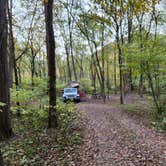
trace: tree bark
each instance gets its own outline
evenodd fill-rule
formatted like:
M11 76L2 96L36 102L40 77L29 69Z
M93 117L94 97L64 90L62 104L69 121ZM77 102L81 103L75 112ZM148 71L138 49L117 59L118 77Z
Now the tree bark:
M150 87L152 92L152 96L157 110L158 114L161 115L162 111L161 107L158 101L157 96L155 92L155 89L153 83L152 77L150 73L148 72L147 74Z
M33 38L33 36L31 40L30 39L31 47L31 61L30 59L31 67L31 77L32 91L33 89L35 84L34 82L35 70L36 72L35 63L35 59L37 55L37 54L34 49L33 44L33 40L32 42Z
M12 136L12 131L10 117L10 99L9 82L9 73L8 69L7 52L7 20L6 16L7 10L7 1L5 0L1 0L0 3L0 104L1 102L0 109L0 139L8 138Z
M70 57L69 59L70 54L69 56L68 44L66 42L65 47L66 55L67 69L68 77L68 81L71 81L72 80L72 76L70 66L70 59L69 61Z
M8 16L9 32L9 52L10 50L9 57L9 86L12 87L13 81L13 70L15 75L15 80L16 90L18 90L19 84L17 70L15 56L15 47L13 33L13 21L12 14L13 4L13 0L10 0L10 4L8 0ZM19 101L16 102L17 107L21 106L20 105ZM20 112L18 108L17 113L17 115L20 116Z
M3 160L1 150L0 151L0 166L3 166Z
M124 91L123 80L123 76L122 63L121 49L119 45L118 47L119 53L119 66L120 80L120 103L123 104L124 104Z
M105 103L105 63L104 50L105 52L104 47L104 22L102 25L103 30L102 28L102 34L101 49L101 53L102 59L101 57L102 61L102 65L101 74L101 79L102 83L101 90L103 100Z
M124 104L124 91L123 76L123 71L122 67L123 63L122 58L122 52L120 44L119 35L119 27L117 24L116 35L117 47L118 51L118 55L119 67L120 81L120 103L123 104Z
M143 95L143 74L140 75L139 86L139 94L142 99Z
M56 128L58 124L57 123L56 105L56 73L55 56L55 44L53 26L53 0L47 0L49 1L44 1L45 16L46 30L46 45L47 51L48 69L48 74L49 80L48 84L49 90L49 109L48 124L48 128Z
M130 45L132 41L131 38L132 40L132 31L133 23L132 14L133 16L132 12L133 8L131 3L130 6L131 4L130 9L127 13L128 27L128 44ZM132 69L133 68L129 67L129 88L130 92L133 91L133 86L132 73ZM131 63L131 60L128 62Z
M8 16L9 32L9 53L10 51L9 56L9 80L10 78L9 82L10 80L9 84L10 82L10 87L12 87L13 79L13 71L14 67L15 55L15 49L14 42L13 31L13 27L12 23L13 25L12 21L13 23L12 19L13 20L12 16L13 0L10 0L10 4L8 0Z
M107 59L107 69L106 73L107 77L107 92L109 96L111 88L110 81L109 68L109 61Z
M116 53L115 51L114 53L114 94L117 94L117 76L116 78L117 73L116 70L117 66ZM115 49L116 49L116 48L115 47Z

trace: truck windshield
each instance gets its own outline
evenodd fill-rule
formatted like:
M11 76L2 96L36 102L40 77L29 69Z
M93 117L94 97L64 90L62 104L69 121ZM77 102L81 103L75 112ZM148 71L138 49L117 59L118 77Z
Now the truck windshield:
M66 88L65 90L64 88L64 93L77 93L77 89L75 88Z

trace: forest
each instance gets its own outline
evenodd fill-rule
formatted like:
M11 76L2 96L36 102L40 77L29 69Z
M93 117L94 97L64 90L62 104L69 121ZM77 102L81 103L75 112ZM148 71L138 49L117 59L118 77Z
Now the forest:
M30 165L59 166L116 166L120 165L127 166L164 166L166 162L166 10L166 0L160 0L46 0L0 0L0 166L26 166ZM72 82L78 82L80 86L77 92L85 94L85 99L78 103L71 102L63 103L63 90Z

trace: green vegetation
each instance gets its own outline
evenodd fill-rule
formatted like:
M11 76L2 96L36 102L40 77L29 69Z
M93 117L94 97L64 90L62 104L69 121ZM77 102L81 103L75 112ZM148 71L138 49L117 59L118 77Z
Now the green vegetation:
M78 124L79 120L79 116L73 103L66 104L62 104L62 99L58 99L57 107L58 121L58 128L49 130L47 128L48 111L47 102L48 98L47 95L47 91L44 87L46 82L43 80L37 80L34 89L29 91L28 80L22 84L22 88L18 91L12 90L12 102L20 101L20 106L12 106L12 119L13 129L15 133L15 136L9 140L5 140L2 142L0 144L4 159L4 165L24 165L28 164L43 165L46 161L49 163L53 162L53 159L49 159L48 153L52 153L57 157L56 160L59 163L71 162L74 158L82 139L82 133L81 129ZM74 155L66 161L65 155ZM18 118L17 114L17 110L19 110L21 115Z

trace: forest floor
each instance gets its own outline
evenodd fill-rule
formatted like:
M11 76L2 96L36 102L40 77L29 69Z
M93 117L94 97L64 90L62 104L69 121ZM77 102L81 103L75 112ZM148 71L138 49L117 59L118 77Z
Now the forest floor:
M126 101L124 102L129 103L123 106L119 106L119 96L114 95L105 104L100 100L89 100L88 102L82 103L78 105L79 111L83 113L82 124L85 129L84 136L84 143L80 150L80 162L75 164L81 166L166 166L166 133L160 133L156 131L150 127L147 114L148 108L148 104L145 98L142 99L135 95L131 95L126 97Z
M147 97L141 98L137 95L132 94L126 96L124 105L119 105L119 95L114 95L107 99L105 104L101 99L93 99L89 98L86 102L81 102L73 107L73 105L67 105L62 104L61 122L58 129L54 129L48 130L45 117L40 119L34 110L28 114L23 115L19 118L13 117L15 136L9 140L0 142L0 145L4 159L5 166L42 166L40 165L49 166L166 166L166 133L162 133L152 128L149 117L151 111L151 105L146 98ZM73 111L69 111L65 113L66 106L70 110L75 110Z

